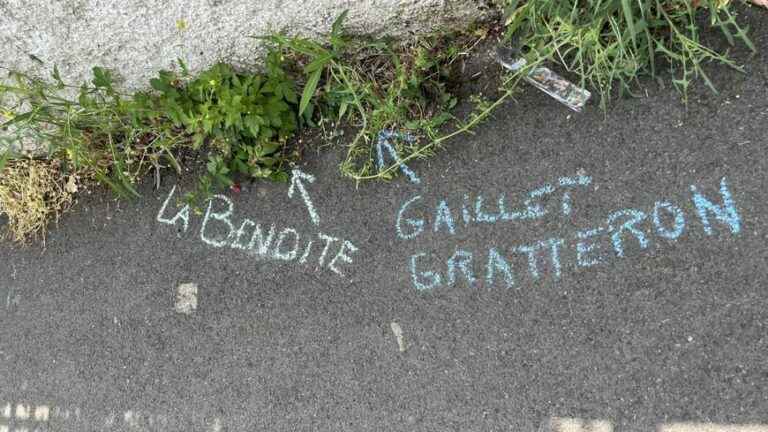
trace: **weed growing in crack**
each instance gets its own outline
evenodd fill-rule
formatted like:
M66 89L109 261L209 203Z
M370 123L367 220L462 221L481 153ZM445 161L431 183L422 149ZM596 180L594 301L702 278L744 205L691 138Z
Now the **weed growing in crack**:
M473 40L452 35L425 37L400 46L389 40L370 40L350 37L344 33L343 23L346 15L342 14L333 24L328 45L308 39L275 35L264 38L289 61L295 63L302 72L305 84L298 112L308 124L313 125L320 120L351 126L356 129L354 137L347 145L346 156L340 165L342 175L356 179L376 178L387 179L392 177L392 171L376 174L375 140L381 130L390 129L408 133L418 139L394 142L401 157L416 155L423 158L432 148L426 144L437 139L439 128L453 118L451 111L457 104L456 90L458 79L458 59L466 53Z
M707 14L709 25L720 30L732 45L737 39L754 52L755 48L747 35L747 30L736 22L732 6L728 0L565 0L506 0L506 37L526 52L529 63L556 61L578 76L582 85L596 89L601 95L601 105L604 110L613 88L618 88L622 94L631 94L637 77L643 74L656 75L659 64L663 62L672 70L674 77L672 81L687 103L688 90L693 79L701 78L712 91L717 91L702 67L707 62L717 62L742 71L726 54L719 53L705 46L701 40L701 15Z
M67 176L62 173L57 161L27 160L12 160L6 162L0 169L0 214L4 214L8 219L8 229L4 235L19 243L26 243L33 235L39 235L45 243L45 228L51 220L57 220L60 214L68 209L73 201L73 196L77 189L76 176Z
M35 138L46 143L52 159L61 161L64 172L85 172L123 197L139 195L135 188L136 181L153 169L157 174L163 168L181 169L176 157L183 149L208 150L207 174L202 177L197 192L190 196L191 200L203 199L216 189L230 185L234 174L257 178L287 181L286 162L290 157L284 146L297 129L296 106L298 102L294 81L282 70L277 55L268 56L266 74L237 73L229 65L217 64L195 78L190 78L184 66L181 75L162 70L150 83L153 90L129 95L118 93L110 71L96 67L91 82L75 88L64 84L55 69L52 82L13 72L6 83L0 85L0 95L6 96L2 108L9 118L1 127L34 132Z

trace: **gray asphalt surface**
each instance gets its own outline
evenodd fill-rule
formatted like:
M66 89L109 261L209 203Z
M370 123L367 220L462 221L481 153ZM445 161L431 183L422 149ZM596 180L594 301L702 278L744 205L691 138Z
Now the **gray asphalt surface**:
M282 260L230 246L223 199L215 199L207 225L204 214L189 214L189 227L158 222L158 214L173 186L189 191L191 180L166 177L159 192L145 184L143 201L117 203L105 194L90 195L49 234L45 251L0 245L0 423L10 430L247 431L535 431L555 418L583 419L583 431L603 432L598 421L609 422L614 431L648 431L677 422L768 425L768 290L768 178L765 152L768 115L767 14L752 9L746 14L761 54L745 60L747 75L737 75L720 68L709 68L721 95L695 90L687 111L673 90L649 84L644 97L614 103L606 115L594 106L578 116L532 88L505 106L473 136L458 138L432 159L409 164L422 183L415 185L402 176L393 182L356 185L337 176L338 153L311 156L301 169L317 179L304 185L320 219L315 226L300 196L288 197L288 185L259 183L226 194L234 208L229 218L237 230L246 218L258 224L265 236L275 223L272 250L280 235ZM191 282L198 286L197 307L189 315L175 311L178 285ZM504 195L508 221L477 222L477 196L484 196L482 211L492 216ZM403 236L424 229L410 240L398 237L397 222L402 205L418 196L400 218ZM630 213L609 217L621 209L636 209L639 222L621 231ZM547 183L554 191L527 203L527 194ZM576 176L589 184L570 187L559 179ZM532 272L525 247L539 248ZM247 244L255 227L246 223L241 242ZM600 228L605 230L581 241L577 233ZM675 208L684 222L683 232L675 232ZM653 217L657 201L674 204L660 209L658 222ZM161 217L168 219L177 213L172 201ZM391 323L402 328L402 351ZM564 191L569 190L570 213L563 208ZM295 257L290 256L295 235L300 239ZM440 277L440 286L424 290L434 278ZM471 222L464 222L464 195ZM451 235L445 208L455 224Z

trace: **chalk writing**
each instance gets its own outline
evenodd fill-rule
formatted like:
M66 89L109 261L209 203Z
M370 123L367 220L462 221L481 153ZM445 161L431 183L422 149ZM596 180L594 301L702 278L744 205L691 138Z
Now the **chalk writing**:
M422 291L430 290L440 286L442 282L441 276L437 273L430 271L417 271L417 260L428 255L425 253L419 253L412 255L410 260L412 281L417 290Z
M32 404L25 402L0 403L0 432L23 432L64 430L66 425L66 430L109 430L152 431L165 431L174 429L182 424L196 423L196 430L215 432L223 431L225 419L217 417L202 420L190 417L179 417L171 411L157 412L130 409L122 411L95 411L73 406L61 406L45 404Z
M429 291L444 286L451 287L461 282L472 288L480 282L475 275L476 266L484 266L485 286L501 285L509 289L516 284L516 267L534 280L540 279L547 270L554 280L561 278L564 266L571 264L573 268L587 268L604 264L610 259L610 253L602 248L605 242L617 258L626 258L628 248L643 251L659 240L676 242L688 227L684 207L666 200L655 201L650 211L633 208L619 209L608 214L603 223L596 226L577 230L574 234L561 237L553 237L527 244L515 245L506 248L490 247L478 260L475 251L458 248L442 266L435 264L433 255L418 251L410 256L409 269L413 286L420 291ZM497 207L491 210L485 207L482 194L474 197L475 206L468 205L471 197L464 195L461 210L464 227L468 227L473 223L496 223L502 221L522 221L542 218L551 212L549 205L538 199L546 195L560 194L560 213L567 216L575 212L571 192L573 187L591 185L591 178L584 176L561 177L555 186L545 184L530 191L518 211L507 212L504 194L497 197ZM691 204L705 234L712 237L717 222L733 235L739 234L742 226L741 216L734 201L726 178L721 178L718 198L704 195L695 184L689 187L692 193ZM410 241L423 234L429 225L430 208L419 195L406 200L397 213L394 230L400 239ZM436 235L452 235L458 230L448 199L440 199L434 208L431 231ZM575 263L562 263L563 257L575 256Z
M157 219L158 222L172 225L176 225L178 221L182 221L182 228L184 233L188 230L189 226L189 215L190 209L189 205L185 205L181 210L176 213L173 218L169 219L163 217L163 214L165 214L167 207L171 198L174 194L176 189L176 185L174 185L171 190L168 196L164 202L158 214Z
M625 209L614 212L607 219L608 229L613 234L611 236L616 254L620 257L625 257L624 253L623 240L625 232L631 233L637 240L641 249L647 248L649 244L644 232L636 226L646 218L646 214L639 210L631 209ZM628 218L621 224L615 224L616 221L624 217Z
M296 263L306 265L314 264L316 269L326 269L344 278L344 264L353 264L353 254L359 250L351 241L322 233L309 234L293 227L259 223L247 218L237 220L234 203L227 197L219 194L212 197L208 202L200 225L199 238L204 244L214 248L229 248L243 251L254 257ZM180 225L179 233L185 232L189 229L190 221L189 207L185 206L172 217L165 215L176 189L174 185L155 219L159 222L175 226ZM316 242L321 247L314 248Z
M464 250L456 250L452 257L448 261L448 285L454 285L456 281L456 272L459 271L465 277L468 284L473 285L476 281L474 276L472 263L473 257L472 253Z
M507 288L514 286L514 278L511 267L506 259L494 248L489 248L488 259L486 267L486 282L489 286L494 284L497 271L503 273L505 283Z
M288 197L292 199L295 189L298 189L301 196L304 201L313 224L319 225L319 217L316 211L307 191L302 182L302 179L314 184L315 177L309 174L303 172L295 168L292 172L291 184L288 190Z
M598 246L589 240L599 235L604 231L603 228L595 228L593 229L589 229L577 232L576 236L579 240L576 245L577 251L577 265L581 267L589 267L597 265L601 263L602 259L597 257L589 258L588 254Z
M453 216L452 216L450 208L448 208L446 201L442 200L438 205L436 211L436 217L434 225L434 232L439 232L441 224L444 224L450 234L454 234L455 232Z
M425 222L421 219L416 220L407 218L405 219L405 223L409 225L413 230L409 232L404 232L402 222L403 224L403 215L410 205L422 199L422 196L415 196L402 205L398 213L395 228L399 237L403 239L409 239L417 237L423 230Z
M660 236L670 240L675 240L684 232L685 226L685 220L683 211L678 207L666 201L659 201L654 204L653 221L657 234ZM666 226L662 221L662 217L661 212L662 210L670 214L674 217L674 227L671 229Z
M386 129L379 132L376 146L377 150L377 167L379 171L383 171L385 168L385 150L408 178L413 184L420 184L421 181L415 173L405 164L401 160L391 142L394 139L399 139L410 143L416 140L410 134L400 133Z
M71 417L75 419L80 419L81 415L81 408L70 408L66 409L58 406L52 406L45 404L32 404L17 402L9 402L2 405L0 409L0 417L7 420L15 419L17 424L26 424L32 426L32 422L38 422L37 426L43 427L40 423L44 423L50 420L69 420Z
M577 176L575 177L561 177L555 185L543 184L530 191L523 200L522 205L517 210L507 209L507 196L503 193L495 197L495 209L488 206L483 195L470 196L465 194L461 203L461 220L465 229L474 224L494 224L502 222L518 222L543 218L553 211L545 205L545 198L550 195L559 195L559 212L566 216L571 214L573 206L572 191L578 187L583 188L589 186L593 180L588 176ZM456 223L456 217L449 200L441 198L434 207L424 203L421 196L417 195L405 201L398 211L395 227L398 237L405 240L413 239L421 235L427 227L429 216L433 214L432 231L438 233L455 234L459 228Z
M721 179L720 191L723 201L723 205L718 205L709 200L700 193L694 184L690 186L693 193L693 199L699 216L703 225L705 232L708 236L713 234L709 217L710 213L714 214L715 218L728 224L730 229L733 234L739 234L741 224L740 217L734 203L725 178Z

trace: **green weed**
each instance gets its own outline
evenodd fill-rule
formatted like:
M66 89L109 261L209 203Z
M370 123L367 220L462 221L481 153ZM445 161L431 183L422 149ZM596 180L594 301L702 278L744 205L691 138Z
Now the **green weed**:
M701 43L701 18L707 13L710 25L720 29L731 44L738 40L754 51L745 29L737 24L727 0L682 1L640 0L506 0L506 37L524 51L529 65L499 82L502 93L495 101L470 96L475 108L464 120L454 117L463 60L485 35L441 34L405 42L354 37L344 31L345 12L335 22L326 43L278 34L261 38L269 44L263 72L242 72L220 63L193 78L180 59L178 72L161 71L146 91L129 94L121 93L112 72L96 66L91 80L77 87L64 83L56 69L48 80L11 71L0 84L0 129L13 129L15 136L36 140L49 149L51 165L29 162L29 167L52 166L49 176L28 170L24 164L0 155L0 171L17 179L36 177L38 190L67 192L50 210L23 217L24 206L15 197L18 180L7 180L0 213L12 208L11 228L17 240L46 226L39 221L67 207L72 191L62 189L62 179L100 182L120 196L137 197L136 183L151 172L158 183L165 168L181 172L185 154L205 154L205 170L196 189L185 198L196 204L240 178L286 181L288 166L299 157L299 150L289 143L301 128L328 125L354 131L340 166L342 174L357 181L392 178L400 167L396 164L380 169L375 164L375 141L383 130L402 132L413 138L393 142L403 164L430 155L448 140L475 128L514 93L525 73L547 60L559 62L581 79L581 84L598 90L604 108L613 89L632 94L638 75L656 73L661 64L673 68L673 83L685 97L693 79L700 78L715 91L703 68L705 62L715 61L740 70L732 60ZM32 208L44 208L38 201Z
M208 149L207 175L202 178L196 198L205 199L213 190L232 185L234 175L242 175L248 178L266 178L278 181L287 181L286 164L291 156L286 150L286 143L294 134L298 125L296 108L298 101L295 83L283 69L278 53L271 53L266 60L266 73L237 73L228 65L218 64L191 80L186 72L180 76L168 71L161 72L160 77L152 80L151 85L155 92L142 94L137 100L140 104L138 112L150 113L150 121L157 123L171 122L171 129L182 131L193 150Z
M281 69L278 55L270 55L267 60L267 74L236 73L229 65L217 64L192 80L182 62L182 74L162 70L150 83L153 90L126 95L117 92L111 72L101 68L94 68L92 81L77 88L65 85L55 70L51 82L12 72L7 83L0 85L3 110L10 119L0 127L13 127L32 132L37 140L47 143L52 158L62 160L64 171L85 171L122 196L138 196L135 183L152 168L157 172L168 167L181 171L176 155L184 148L208 151L207 173L201 180L199 190L187 198L203 199L214 190L231 184L234 174L287 181L285 144L297 129L296 106L298 102L294 81Z
M742 71L726 54L718 53L702 44L701 35L700 14L708 14L709 25L718 28L732 45L737 39L754 51L754 47L747 35L747 30L736 22L732 8L727 0L704 0L698 1L676 0L508 0L506 7L506 37L528 52L528 62L556 61L578 76L583 84L598 90L601 96L601 104L604 109L612 90L617 87L622 94L632 94L638 76L643 74L656 75L660 61L670 67L674 73L673 83L687 102L687 92L693 79L701 78L712 91L717 91L702 67L706 62L714 61Z
M294 62L302 72L305 83L298 112L309 125L323 120L356 128L354 138L347 144L347 154L340 166L343 175L356 179L391 178L392 170L376 174L374 142L380 131L388 129L407 133L415 138L394 143L401 157L424 157L432 148L440 127L453 118L451 111L458 101L454 93L457 79L457 60L466 53L472 40L451 35L426 37L404 45L387 40L370 40L350 37L344 33L343 23L346 15L342 14L333 25L327 44L303 38L291 38L279 35L264 38L289 61Z

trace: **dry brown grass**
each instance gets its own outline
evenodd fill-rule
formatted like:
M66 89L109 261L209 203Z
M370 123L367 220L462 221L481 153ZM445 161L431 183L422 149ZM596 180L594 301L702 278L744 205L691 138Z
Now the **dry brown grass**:
M0 173L0 215L5 215L8 219L1 235L23 245L33 239L42 239L44 245L46 228L51 221L58 221L59 216L71 206L74 192L77 190L76 177L63 175L56 160L9 160Z

